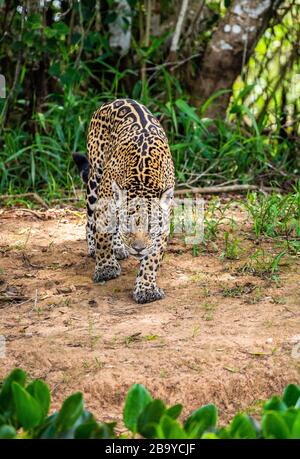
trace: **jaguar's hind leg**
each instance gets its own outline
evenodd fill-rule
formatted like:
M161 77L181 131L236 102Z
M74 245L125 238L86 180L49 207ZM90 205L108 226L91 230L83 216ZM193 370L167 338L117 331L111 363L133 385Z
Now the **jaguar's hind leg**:
M95 258L95 227L94 218L93 214L90 216L88 215L86 227L86 237L88 249L88 255L94 258Z
M87 187L87 199L86 203L87 207L87 218L86 231L86 235L88 250L88 255L95 258L95 233L96 231L94 214L96 206L97 200L97 190L100 178L99 174L92 170L91 169L89 176Z

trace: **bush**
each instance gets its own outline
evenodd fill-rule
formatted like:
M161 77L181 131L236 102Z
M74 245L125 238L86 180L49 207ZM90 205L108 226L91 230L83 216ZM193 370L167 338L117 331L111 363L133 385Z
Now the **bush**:
M300 439L300 387L293 384L287 385L282 397L274 396L264 405L260 422L243 413L238 413L226 427L218 427L218 410L212 403L195 410L183 423L178 420L184 406L178 404L168 408L162 400L154 399L143 385L136 384L131 387L127 395L123 412L123 421L128 430L128 434L119 436L115 431L116 423L98 423L93 415L84 409L83 397L80 392L76 392L64 401L60 410L49 416L49 412L51 401L50 391L47 385L41 380L35 380L27 384L27 374L22 369L15 369L7 377L2 384L0 394L0 439L26 438L43 439L65 438L70 439L87 439L96 438L100 439L141 437L151 439L255 439L259 438L270 439Z

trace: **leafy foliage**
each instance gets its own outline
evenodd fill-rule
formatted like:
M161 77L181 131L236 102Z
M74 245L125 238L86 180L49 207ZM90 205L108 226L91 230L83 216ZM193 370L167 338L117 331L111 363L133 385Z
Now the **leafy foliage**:
M253 192L248 194L247 201L244 205L253 219L253 228L256 236L259 237L263 235L271 237L285 237L290 239L295 238L300 238L300 183L299 181L295 188L294 193L290 193L284 196L274 193L268 196L262 195L258 195Z
M91 113L103 102L118 97L131 97L145 104L158 116L168 135L175 163L178 184L184 183L190 186L240 182L247 183L260 181L290 187L299 172L298 147L292 124L288 132L281 127L290 122L276 103L272 111L272 128L270 128L270 116L259 115L258 121L245 103L259 85L252 82L258 78L252 68L250 81L236 86L228 115L230 122L206 119L207 108L229 90L221 90L214 94L197 110L188 101L192 95L185 74L186 68L193 73L198 57L170 70L164 45L170 37L171 30L164 31L161 36L148 36L149 46L145 45L146 14L143 3L133 0L129 2L132 11L131 48L126 56L119 55L110 44L110 27L117 18L113 1L101 2L89 0L84 2L59 2L45 2L38 7L29 8L26 13L14 3L0 6L3 17L3 38L0 51L1 71L6 77L8 99L0 99L0 192L12 194L34 190L50 199L60 197L62 192L68 196L81 184L70 157L73 151L86 151L86 134ZM206 1L205 17L200 20L204 28L194 38L198 48L204 48L216 24L230 5L229 1ZM168 23L171 16L177 13L172 2L161 2L160 9L161 20ZM182 53L183 61L194 52L187 50L183 39ZM295 29L291 16L288 21L289 29ZM128 20L122 17L125 29L129 27ZM282 26L277 25L277 40ZM268 58L267 46L262 59ZM268 43L268 36L261 42Z
M218 411L214 404L205 405L194 411L183 423L178 420L181 414L183 406L179 404L169 407L160 399L153 399L151 395L143 385L137 384L133 385L127 395L123 412L123 421L128 430L127 435L118 436L115 430L116 423L98 423L92 414L84 409L83 397L80 392L75 393L64 401L59 411L49 415L50 401L50 392L48 387L43 381L35 380L27 384L27 374L20 369L15 369L7 377L0 388L0 439L19 438L46 438L50 439L59 438L78 439L129 438L136 436L152 439L195 439L199 438L244 439L267 438L265 439L300 438L300 387L293 384L288 385L284 391L282 397L275 396L265 403L260 422L243 413L238 413L227 426L218 427Z

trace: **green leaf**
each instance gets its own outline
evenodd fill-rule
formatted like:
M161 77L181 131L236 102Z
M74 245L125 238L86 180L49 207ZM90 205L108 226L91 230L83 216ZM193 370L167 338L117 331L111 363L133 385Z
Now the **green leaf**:
M166 411L165 404L161 400L157 399L148 404L139 416L137 425L139 433L146 438L156 438L156 425L159 424L161 418Z
M177 421L174 419L165 414L161 417L161 418L159 423L157 427L157 438L164 439L185 439L187 438L187 434Z
M49 68L49 74L52 76L59 77L61 73L61 68L59 63L58 62L53 62Z
M56 421L56 428L57 432L62 432L67 430L71 428L82 414L84 409L82 393L78 392L72 395L65 400L58 414Z
M76 429L74 438L79 439L110 439L115 437L114 432L114 428L116 425L116 423L105 423L99 424L94 420L81 425Z
M137 432L137 424L139 416L144 409L152 400L152 398L150 394L144 386L140 384L135 384L129 390L126 398L125 405L123 412L123 418L125 426L134 434Z
M266 411L285 411L287 408L287 406L278 396L274 396L264 405L263 410Z
M204 433L201 437L201 439L219 439L219 437L216 433L212 432L208 432Z
M10 439L15 438L17 434L16 430L12 426L8 425L1 425L0 428L0 439Z
M297 417L300 413L300 411L294 408L289 408L288 410L281 414L282 418L290 431L291 431L296 421Z
M59 21L61 22L57 22L52 25L52 30L54 30L57 34L64 35L68 35L69 31L69 28L65 22Z
M235 97L235 101L240 100L242 100L243 101L251 92L255 87L257 85L253 84L247 84ZM232 107L234 110L235 105L234 103ZM234 112L235 111L231 112L234 113ZM238 106L238 103L237 104Z
M12 386L13 397L16 409L17 418L21 425L26 431L38 425L42 421L43 417L43 412L38 402L21 386L17 383L13 381Z
M57 423L60 413L55 413L47 418L47 419L37 432L35 432L35 438L48 439L63 439L86 438L96 438L95 433L97 433L98 424L96 422L93 416L89 411L83 410L82 414L81 414L70 428L57 428ZM105 438L110 438L108 437L102 437Z
M116 422L112 422L110 423L104 423L98 424L98 425L94 433L92 438L99 439L108 439L115 438L114 428L115 428L117 423Z
M46 439L51 439L55 438L56 434L56 421L59 413L55 412L50 416L46 419L42 426L41 425L35 433L35 438Z
M229 89L220 89L212 94L202 105L201 108L201 115L203 116L208 108L214 101L216 99L219 97L224 96L222 95L227 94L233 92Z
M69 68L65 71L60 74L60 80L62 84L67 86L71 86L71 85L79 82L82 76L82 74L74 68L70 67L72 68Z
M291 407L295 406L300 396L300 387L294 384L289 384L285 389L283 394L282 401L288 406L286 407Z
M296 439L300 439L300 412L299 412L295 420L291 431L291 435L290 438Z
M94 420L92 420L88 422L80 425L77 428L74 435L76 439L88 439L92 438L94 432L97 427L97 422Z
M230 438L235 439L255 439L256 437L256 431L254 426L251 420L247 415L243 414L239 414L234 417L234 418L230 425Z
M262 421L262 427L263 437L265 438L284 439L289 438L289 430L280 412L268 412L263 416Z
M38 29L42 26L42 19L40 14L38 13L34 13L30 15L29 15L27 19L26 23L29 28L33 30Z
M51 397L49 388L46 383L40 380L35 380L27 386L26 390L30 393L39 404L41 409L42 409L43 415L45 418L48 414L48 413L50 405Z
M177 419L180 415L182 411L183 407L183 405L179 404L177 404L171 407L166 410L166 415L174 419Z
M183 100L181 99L177 99L175 103L178 108L190 118L190 119L198 124L202 123L201 122L200 118L198 117L194 111L194 108L192 107Z
M185 431L189 434L189 437L192 436L191 438L200 438L205 431L215 427L218 419L218 415L216 407L212 404L207 404L209 405L205 405L192 413L185 423L184 426Z
M82 414L78 417L74 424L68 429L67 430L59 431L55 433L55 438L64 439L73 439L75 438L75 434L77 430L80 426L91 422L95 420L94 419L93 415L89 412L85 410L83 410Z
M13 400L12 389L12 384L15 380L20 386L24 386L25 384L26 378L26 374L23 370L16 368L18 369L13 370L4 381L1 389L0 396L0 411L5 411L9 409L12 409Z

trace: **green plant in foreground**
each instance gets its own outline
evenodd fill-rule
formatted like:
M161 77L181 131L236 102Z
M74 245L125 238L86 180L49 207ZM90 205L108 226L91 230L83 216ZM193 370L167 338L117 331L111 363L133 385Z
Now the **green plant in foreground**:
M241 250L239 246L239 242L237 237L235 236L230 235L228 231L224 231L224 237L225 247L223 253L221 254L221 258L225 258L231 260L235 260L239 258L239 255Z
M249 258L248 260L242 268L242 272L247 272L257 276L263 277L267 277L271 278L274 277L279 270L280 261L281 261L283 257L287 255L287 253L285 250L281 252L274 256L269 254L262 248L258 248Z
M143 385L136 384L131 387L127 395L123 412L123 421L128 430L128 436L118 436L115 431L116 423L98 423L92 414L84 409L83 397L80 392L76 392L64 401L59 411L49 415L51 400L50 392L48 387L42 380L35 380L27 384L27 374L22 369L15 369L9 374L0 387L0 439L26 438L45 439L63 438L72 439L98 439L142 437L152 439L210 439L219 438L223 439L288 438L300 438L300 387L293 384L287 385L282 397L274 396L263 406L260 423L244 413L238 413L226 427L218 427L218 411L214 404L205 405L193 412L183 423L178 420L183 408L180 403L168 408L161 399L153 399L151 395Z
M294 191L283 196L275 193L266 196L262 194L258 194L254 192L249 193L246 201L241 204L246 207L253 220L253 227L256 237L266 236L273 237L281 237L285 238L289 241L299 239L300 237L300 182L294 187Z

